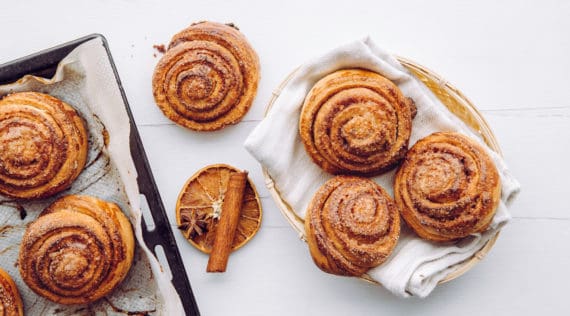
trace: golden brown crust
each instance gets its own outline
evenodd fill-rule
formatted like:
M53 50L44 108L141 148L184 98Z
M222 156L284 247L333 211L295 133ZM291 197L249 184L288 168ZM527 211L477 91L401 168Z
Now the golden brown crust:
M88 145L88 136L82 119L72 107L60 100L45 94L33 92L23 92L9 95L0 100L0 193L18 199L35 199L49 197L69 187L81 172L86 162Z
M337 176L321 186L311 201L305 216L305 229L310 252L316 265L322 270L328 273L349 276L360 276L370 269L383 263L393 251L399 237L400 229L400 219L398 210L396 205L384 189L369 179L351 176Z
M250 108L256 94L259 78L259 61L257 55L241 32L229 25L211 22L201 22L192 25L174 36L171 41L168 49L157 65L153 77L153 92L156 103L167 117L178 124L194 130L205 131L217 130L240 121Z
M396 175L394 187L396 203L399 205L402 216L411 228L422 238L434 241L449 241L468 236L470 234L483 231L488 227L494 215L500 199L500 178L492 159L478 143L459 133L439 132L430 135L420 140L411 148Z
M59 199L41 213L39 217L28 226L22 241L19 257L19 269L25 283L38 294L54 302L62 304L85 304L98 300L112 291L126 276L131 266L134 254L134 237L130 222L117 205L89 196L70 195Z
M0 269L0 315L13 316L23 316L24 314L23 303L16 285L10 276L4 270Z
M412 100L404 96L395 84L377 73L360 69L337 70L317 82L305 98L299 124L300 135L307 152L316 164L326 171L333 174L375 175L394 167L404 156L407 150L411 129L412 119L415 114L415 106Z

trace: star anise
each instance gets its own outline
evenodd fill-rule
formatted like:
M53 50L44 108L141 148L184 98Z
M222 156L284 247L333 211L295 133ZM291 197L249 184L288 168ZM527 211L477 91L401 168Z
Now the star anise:
M200 236L210 230L213 223L213 218L212 213L201 210L185 209L181 210L180 218L181 224L178 228L182 230L187 238L193 238L197 235Z

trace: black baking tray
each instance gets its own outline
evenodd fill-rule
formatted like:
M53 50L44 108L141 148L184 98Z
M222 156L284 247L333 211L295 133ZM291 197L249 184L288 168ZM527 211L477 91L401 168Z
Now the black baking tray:
M155 247L160 244L163 248L173 277L172 282L181 299L186 315L200 315L187 274L162 202L137 128L124 91L106 39L100 34L92 34L87 36L62 44L16 60L0 65L0 84L12 83L27 74L50 78L55 74L57 66L62 59L78 46L86 42L97 38L101 39L105 48L117 82L130 122L130 149L138 175L137 180L140 192L146 196L155 226L153 230L149 230L143 216L142 221L143 236L147 245L156 257Z

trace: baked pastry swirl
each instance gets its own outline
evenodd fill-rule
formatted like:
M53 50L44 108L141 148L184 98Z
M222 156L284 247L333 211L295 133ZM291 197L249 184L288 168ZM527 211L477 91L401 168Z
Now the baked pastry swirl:
M4 270L0 269L0 316L24 316L23 304L19 293L15 283L9 275Z
M45 94L33 92L23 92L9 95L0 100L0 193L18 199L35 199L49 197L69 187L81 172L85 164L87 158L88 136L82 119L72 107L57 98Z
M152 82L155 101L167 117L178 124L194 130L207 131L220 129L227 125L237 123L248 111L256 94L259 78L259 61L257 55L243 35L234 26L211 22L200 22L190 26L173 37L165 54L156 66Z
M117 205L92 197L71 195L59 199L41 213L39 217L28 226L23 238L19 255L19 269L25 283L38 294L54 302L62 304L85 304L98 300L112 291L126 276L130 268L134 254L134 239L130 222Z
M413 118L416 111L413 101L405 97L397 86L389 80L376 73L360 69L338 70L320 80L312 87L305 99L299 122L300 135L307 152L316 164L326 171L333 174L375 175L394 167L404 156L407 150Z
M470 234L483 231L488 227L494 215L500 199L500 179L496 167L487 152L475 141L459 133L438 132L421 139L411 148L396 175L394 187L396 201L400 208L403 218L414 231L422 238L434 241L449 241L468 236Z
M315 263L321 270L332 274L350 276L360 276L371 268L379 265L385 261L392 252L398 240L400 231L400 219L398 210L396 205L384 189L369 179L351 176L337 176L321 186L311 201L305 216L305 229L310 252Z

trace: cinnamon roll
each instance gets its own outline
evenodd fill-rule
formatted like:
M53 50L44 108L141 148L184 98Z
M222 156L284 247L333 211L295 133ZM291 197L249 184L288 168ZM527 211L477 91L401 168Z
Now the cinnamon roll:
M498 172L490 156L478 143L459 133L439 132L430 135L420 140L411 148L396 175L394 187L396 203L399 205L402 216L411 228L422 238L434 241L449 241L465 237L473 233L484 231L490 223L500 200L500 180Z
M389 80L376 73L360 69L349 69L336 71L319 80L312 88L306 97L302 108L299 125L300 135L307 152L314 162L327 172L334 174L376 175L394 167L404 156L407 150L413 118L416 111L413 101L405 97L397 86Z
M256 94L259 78L259 61L257 55L244 36L235 26L211 22L200 22L190 26L173 37L165 54L156 66L152 82L155 101L166 116L177 124L194 130L207 131L221 129L227 125L237 123L248 111Z
M9 275L4 270L0 269L0 316L23 316L24 314L23 304L19 293L15 283Z
M305 218L305 229L310 252L315 263L321 270L332 274L350 276L360 276L370 269L383 263L393 251L399 237L400 229L400 220L398 210L396 205L384 189L369 179L351 176L337 176L324 184L317 192L310 203Z
M35 199L49 197L69 187L81 172L86 162L87 156L88 139L87 132L82 119L72 107L57 98L45 94L33 92L23 92L9 95L0 100L0 194L19 199Z
M125 277L130 269L134 254L134 238L130 222L117 205L93 197L72 195L59 199L41 213L39 217L29 225L24 235L19 254L19 269L25 283L36 293L54 302L62 304L86 304L97 300L109 294Z

